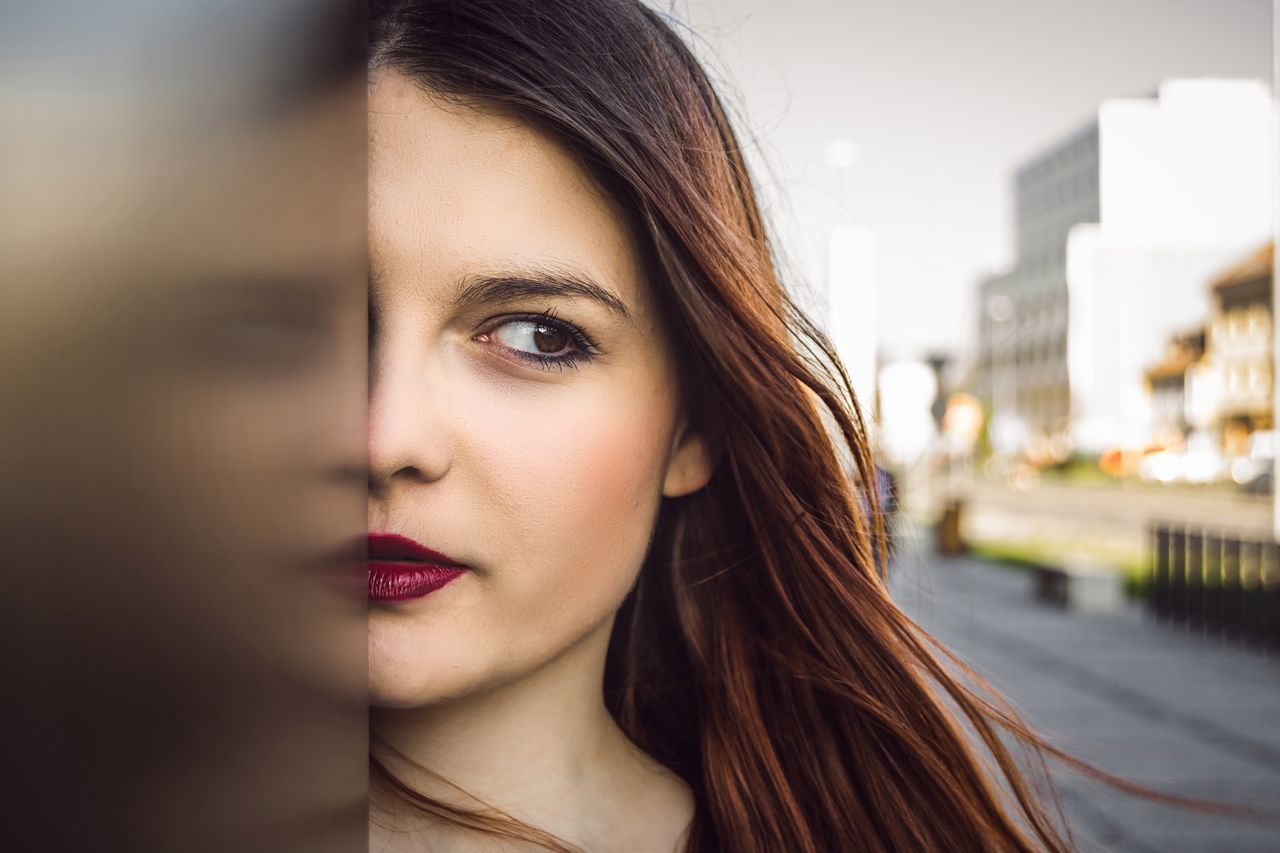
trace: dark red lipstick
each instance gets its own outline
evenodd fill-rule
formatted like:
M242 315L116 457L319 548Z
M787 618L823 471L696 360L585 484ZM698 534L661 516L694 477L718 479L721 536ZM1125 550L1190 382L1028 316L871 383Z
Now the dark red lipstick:
M369 533L368 538L368 601L381 603L396 602L420 598L439 589L462 575L468 569L465 565L403 536L385 533Z

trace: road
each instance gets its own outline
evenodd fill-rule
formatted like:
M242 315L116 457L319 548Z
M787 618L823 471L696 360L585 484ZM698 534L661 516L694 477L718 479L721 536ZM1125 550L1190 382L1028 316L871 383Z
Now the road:
M960 491L975 505L1017 512L1145 527L1153 521L1177 521L1234 528L1270 530L1272 521L1271 498L1220 488L1161 487L1143 484L1098 484L1065 483L1043 478L1028 488L1012 488L1000 480L969 479L960 486Z
M928 553L924 540L907 536L890 579L893 596L915 621L958 653L1011 699L1032 725L1068 751L1102 769L1162 791L1280 810L1280 662L1148 622L1136 608L1113 615L1074 615L1032 601L1029 575L969 558L945 560ZM1080 850L1157 851L1280 851L1280 832L1245 822L1198 814L1133 797L1058 766L1054 774Z
M962 532L969 541L993 543L1038 543L1051 549L1086 551L1120 565L1143 562L1149 546L1150 525L1157 521L1187 523L1250 535L1268 534L1272 525L1272 504L1270 496L1256 496L1225 488L1164 487L1137 483L1091 485L1059 482L1046 478L1022 488L1011 487L1002 479L957 477L950 482L940 476L910 480L906 499L914 516L925 520L935 515L948 494L964 499Z

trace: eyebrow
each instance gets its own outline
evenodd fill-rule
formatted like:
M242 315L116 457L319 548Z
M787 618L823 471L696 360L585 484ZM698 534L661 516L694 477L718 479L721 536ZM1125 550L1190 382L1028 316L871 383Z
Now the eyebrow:
M459 309L481 305L515 301L524 298L557 297L595 301L629 322L635 318L622 300L581 272L565 269L549 270L526 270L495 275L471 275L464 279L455 301Z

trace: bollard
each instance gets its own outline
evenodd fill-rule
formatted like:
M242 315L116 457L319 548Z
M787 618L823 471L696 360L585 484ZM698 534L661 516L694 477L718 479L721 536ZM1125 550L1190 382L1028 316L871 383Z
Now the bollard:
M1245 548L1242 537L1234 536L1224 542L1222 568L1220 576L1219 609L1218 615L1223 635L1227 639L1238 640L1244 637L1242 574L1242 565Z
M1169 608L1168 612L1170 621L1176 624L1184 624L1187 614L1187 575L1188 535L1185 529L1180 528L1171 531L1171 555L1169 588L1168 592Z
M1148 593L1148 607L1155 620L1160 621L1168 620L1170 614L1169 591L1171 538L1169 528L1163 525L1156 525L1152 532L1153 538L1152 549L1151 576Z
M1262 624L1260 632L1264 649L1272 653L1280 653L1280 543L1268 542L1263 551L1260 576L1259 605Z
M943 514L938 524L936 532L936 549L938 554L944 556L957 556L965 552L965 546L961 534L960 526L963 502L959 499L951 499L946 502Z
M1206 528L1174 523L1156 523L1149 530L1152 562L1149 569L1148 610L1155 620L1169 622L1194 634L1240 644L1274 654L1280 653L1280 541L1267 537L1260 538L1237 531Z
M1265 618L1264 601L1262 594L1261 579L1266 543L1261 540L1250 540L1242 551L1240 571L1240 626L1241 636L1245 643L1256 648L1262 647L1264 643Z

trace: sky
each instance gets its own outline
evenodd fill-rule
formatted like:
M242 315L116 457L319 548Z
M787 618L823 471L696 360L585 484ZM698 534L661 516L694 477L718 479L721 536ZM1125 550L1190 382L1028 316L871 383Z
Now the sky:
M672 17L709 69L734 114L786 259L790 284L803 303L820 312L825 284L826 236L835 225L858 224L872 231L877 252L879 348L885 360L917 358L939 348L962 356L972 347L976 325L973 295L979 278L1012 262L1012 176L1016 166L1092 120L1100 103L1107 98L1150 96L1162 80L1183 77L1240 77L1272 80L1272 0L966 0L960 3L931 0L649 0ZM830 165L827 151L837 139L852 143L858 162L844 170Z

